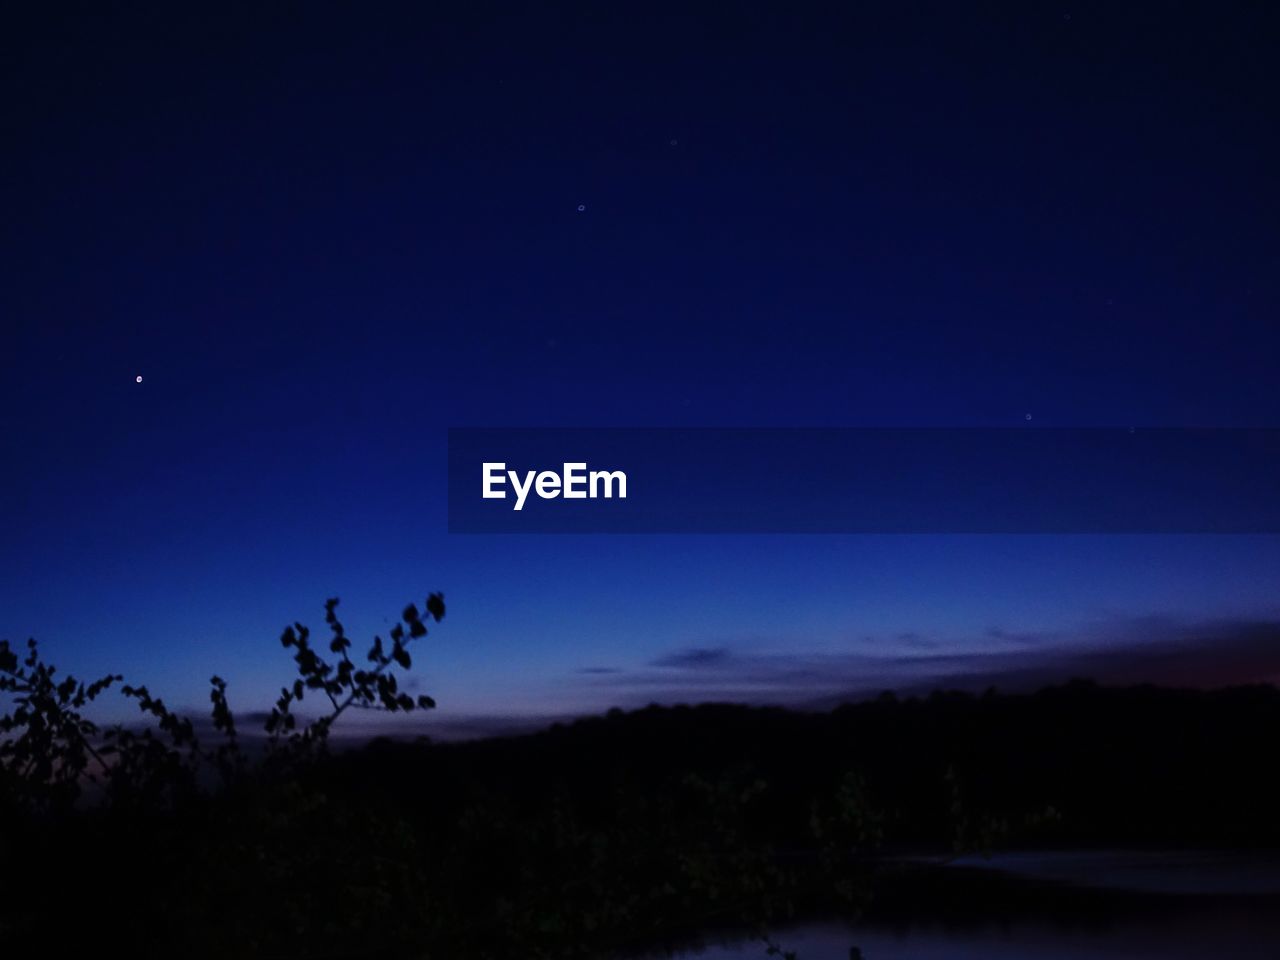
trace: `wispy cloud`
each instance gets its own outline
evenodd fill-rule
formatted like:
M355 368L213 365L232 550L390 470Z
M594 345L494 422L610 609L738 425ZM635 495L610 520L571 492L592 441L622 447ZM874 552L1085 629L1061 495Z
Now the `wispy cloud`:
M923 692L941 687L978 690L993 686L1007 690L1027 689L1083 676L1114 684L1150 683L1173 686L1214 687L1241 683L1280 682L1280 622L1264 620L1179 621L1165 616L1117 619L1084 627L1072 635L992 628L967 641L945 640L916 633L903 633L879 649L863 642L845 652L794 649L771 653L736 651L731 644L680 648L655 658L641 668L613 671L593 677L591 683L606 689L623 705L647 702L689 702L710 700L821 705L891 690L907 693Z
M727 647L707 648L696 647L676 652L654 660L651 665L658 667L669 667L683 669L697 669L720 668L732 662L734 656Z

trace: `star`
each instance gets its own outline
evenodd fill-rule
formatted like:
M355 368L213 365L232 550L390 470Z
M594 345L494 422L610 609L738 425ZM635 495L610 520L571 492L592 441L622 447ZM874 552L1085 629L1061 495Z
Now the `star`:
M135 382L137 383L141 383L143 381L143 377L141 375L137 375L135 378Z

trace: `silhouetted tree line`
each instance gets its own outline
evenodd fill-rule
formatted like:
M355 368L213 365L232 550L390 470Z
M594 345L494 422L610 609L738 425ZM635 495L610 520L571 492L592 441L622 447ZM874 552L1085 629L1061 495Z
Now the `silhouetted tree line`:
M358 662L331 601L325 606L330 638L319 648L301 623L284 630L281 640L297 671L266 718L262 753L246 750L222 680L213 677L210 692L213 743L151 693L114 675L87 684L58 674L31 642L24 653L0 645L0 687L12 704L1 722L0 943L88 948L97 940L126 944L135 955L239 956L606 957L723 931L755 932L763 949L786 955L766 931L805 913L857 915L884 886L888 855L904 851L960 852L1011 844L1228 844L1251 847L1280 843L1275 817L1280 781L1269 753L1280 717L1280 693L1270 686L1206 693L1138 688L1115 690L1080 682L1023 696L940 693L924 698L882 698L821 713L722 705L617 711L528 735L459 743L375 741L344 753L327 750L329 730L347 709L407 710L434 706L403 691L395 671L411 667L410 645L445 614L442 597L431 595L422 611L409 606L386 642L377 639ZM81 711L116 687L152 722L143 729L97 729ZM303 720L294 708L306 698L325 705L318 719Z

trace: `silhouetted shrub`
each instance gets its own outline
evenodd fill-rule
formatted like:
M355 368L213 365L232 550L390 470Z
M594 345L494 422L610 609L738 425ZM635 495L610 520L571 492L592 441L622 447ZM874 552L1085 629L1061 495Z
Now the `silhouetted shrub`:
M11 804L29 812L66 811L80 798L86 786L99 786L108 804L152 809L170 807L198 792L204 775L212 769L225 785L244 774L249 762L240 747L224 679L211 677L211 725L222 742L212 747L201 741L191 719L175 713L145 686L120 685L121 694L133 700L151 723L138 731L118 724L102 732L81 711L124 677L111 674L86 685L71 675L57 681L57 668L42 659L35 639L30 639L21 660L8 641L0 641L0 694L8 694L14 706L0 718L0 781ZM322 754L333 724L350 708L404 712L435 707L434 699L425 695L414 697L402 691L394 668L411 669L410 643L427 636L426 620L439 622L446 612L442 595L434 592L426 599L424 612L410 603L389 633L389 644L376 635L362 665L350 657L351 642L335 612L339 602L335 597L325 603L326 618L332 637L327 646L333 662L314 649L308 628L298 622L284 629L281 645L293 651L297 677L282 690L264 724L268 747L262 766L277 772ZM300 726L292 708L310 692L324 704L324 712Z

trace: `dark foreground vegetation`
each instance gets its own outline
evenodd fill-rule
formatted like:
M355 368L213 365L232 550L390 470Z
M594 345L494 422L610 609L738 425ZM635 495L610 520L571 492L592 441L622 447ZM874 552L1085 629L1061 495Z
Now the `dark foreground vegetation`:
M134 955L491 958L607 957L679 941L708 929L758 930L763 957L775 925L802 914L858 913L881 891L901 888L900 869L885 866L895 853L964 851L1019 845L1280 846L1280 779L1273 753L1280 717L1280 692L1267 686L1208 693L1144 688L1106 689L1081 681L1027 696L941 694L906 701L887 697L818 714L718 705L618 712L525 736L455 744L377 742L341 753L327 750L328 731L347 709L421 710L434 703L402 693L395 672L411 665L409 649L445 611L435 594L422 612L411 606L388 639L355 656L330 602L330 637L317 646L300 624L281 637L298 670L267 719L261 749L245 750L223 683L214 678L210 733L116 676L87 685L64 678L41 660L37 648L0 647L5 716L0 731L0 943L60 953L112 943ZM150 728L98 730L81 715L92 699L118 690L139 703ZM294 710L303 699L323 706L309 722Z

